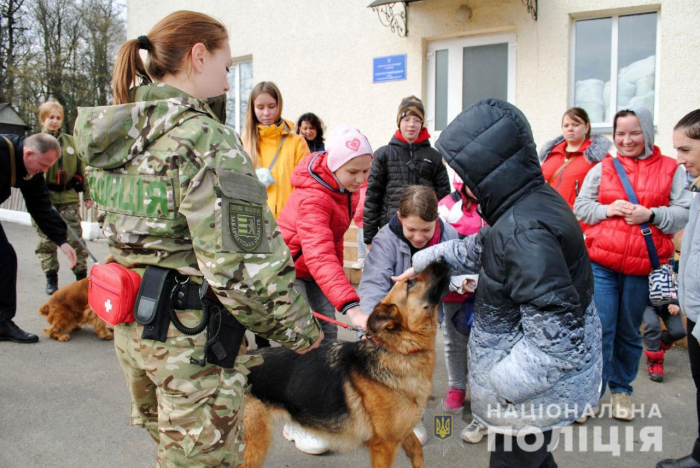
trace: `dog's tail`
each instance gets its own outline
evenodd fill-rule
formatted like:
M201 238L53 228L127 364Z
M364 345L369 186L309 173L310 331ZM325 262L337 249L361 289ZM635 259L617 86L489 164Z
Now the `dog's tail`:
M50 307L47 303L40 307L39 314L47 317L50 311Z

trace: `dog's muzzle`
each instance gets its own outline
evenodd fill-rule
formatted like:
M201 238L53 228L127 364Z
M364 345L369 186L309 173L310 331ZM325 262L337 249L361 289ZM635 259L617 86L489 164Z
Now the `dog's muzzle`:
M447 288L449 284L450 272L450 266L442 259L433 262L423 271L422 275L426 275L426 281L428 281L430 285L427 291L427 298L430 303L437 304L441 298L443 293Z

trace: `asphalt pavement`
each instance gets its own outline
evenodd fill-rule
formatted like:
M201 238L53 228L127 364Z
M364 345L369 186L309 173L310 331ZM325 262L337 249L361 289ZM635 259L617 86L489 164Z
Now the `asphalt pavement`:
M58 342L45 336L42 331L48 325L43 317L38 315L39 308L46 300L45 279L34 253L38 237L31 227L5 222L1 223L19 258L17 324L26 330L40 335L40 343L29 345L0 341L0 468L29 467L149 467L155 466L156 446L145 430L129 425L130 403L122 371L117 361L112 342L99 340L89 326L73 334L70 342ZM633 401L640 410L635 420L628 423L617 421L606 415L567 429L553 455L560 467L653 467L661 458L682 456L690 452L697 433L695 393L685 349L674 348L666 354L666 381L661 384L649 381L644 362L640 362L640 372L634 384ZM430 435L429 444L423 449L427 467L487 467L489 456L486 440L475 446L459 441L457 430L471 420L468 403L464 412L453 421L451 434L441 439L433 434L432 425L447 387L447 376L443 356L443 341L440 333L437 346L439 357L434 376L432 397L425 417ZM266 467L370 467L368 453L362 447L351 453L311 456L300 452L282 437L280 424L275 430L275 440L266 463ZM60 255L59 286L67 284L74 279L64 256ZM88 246L99 259L109 254L105 241L89 241ZM400 452L396 466L411 466L404 454ZM340 339L354 339L354 335L341 330Z

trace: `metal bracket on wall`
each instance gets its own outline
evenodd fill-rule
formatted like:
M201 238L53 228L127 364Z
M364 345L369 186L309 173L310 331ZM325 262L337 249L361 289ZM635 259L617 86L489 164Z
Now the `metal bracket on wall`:
M537 0L521 0L522 2L527 8L528 13L530 14L535 21L537 21Z
M375 0L367 6L376 12L377 12L381 23L385 26L390 28L392 32L396 33L401 37L406 37L408 32L407 23L407 18L408 4L422 0L406 0L398 2L394 0ZM402 4L403 8L402 11L395 11L395 5L398 3Z
M395 3L384 3L377 5L373 5L378 2L374 2L370 6L372 10L378 13L381 24L391 29L391 31L397 33L399 37L405 37L407 34L407 4L399 1L403 6L403 10L397 13L394 9Z

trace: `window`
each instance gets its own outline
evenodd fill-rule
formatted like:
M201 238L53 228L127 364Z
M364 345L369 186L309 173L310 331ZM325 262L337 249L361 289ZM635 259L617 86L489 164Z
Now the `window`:
M226 110L227 115L225 124L235 129L240 134L243 126L249 97L253 86L253 65L252 61L241 61L233 64L228 73L228 79L230 86L228 94Z
M614 114L619 110L634 105L646 106L654 115L655 109L655 86L657 75L657 12L628 15L615 15L610 17L581 20L576 21L573 42L573 70L572 91L573 105L584 108L587 112L594 128L611 127Z
M462 38L429 42L426 66L427 72L426 95L426 125L435 139L461 111L479 100L490 97L515 102L515 59L516 39L515 34L500 34L498 35L470 36Z

